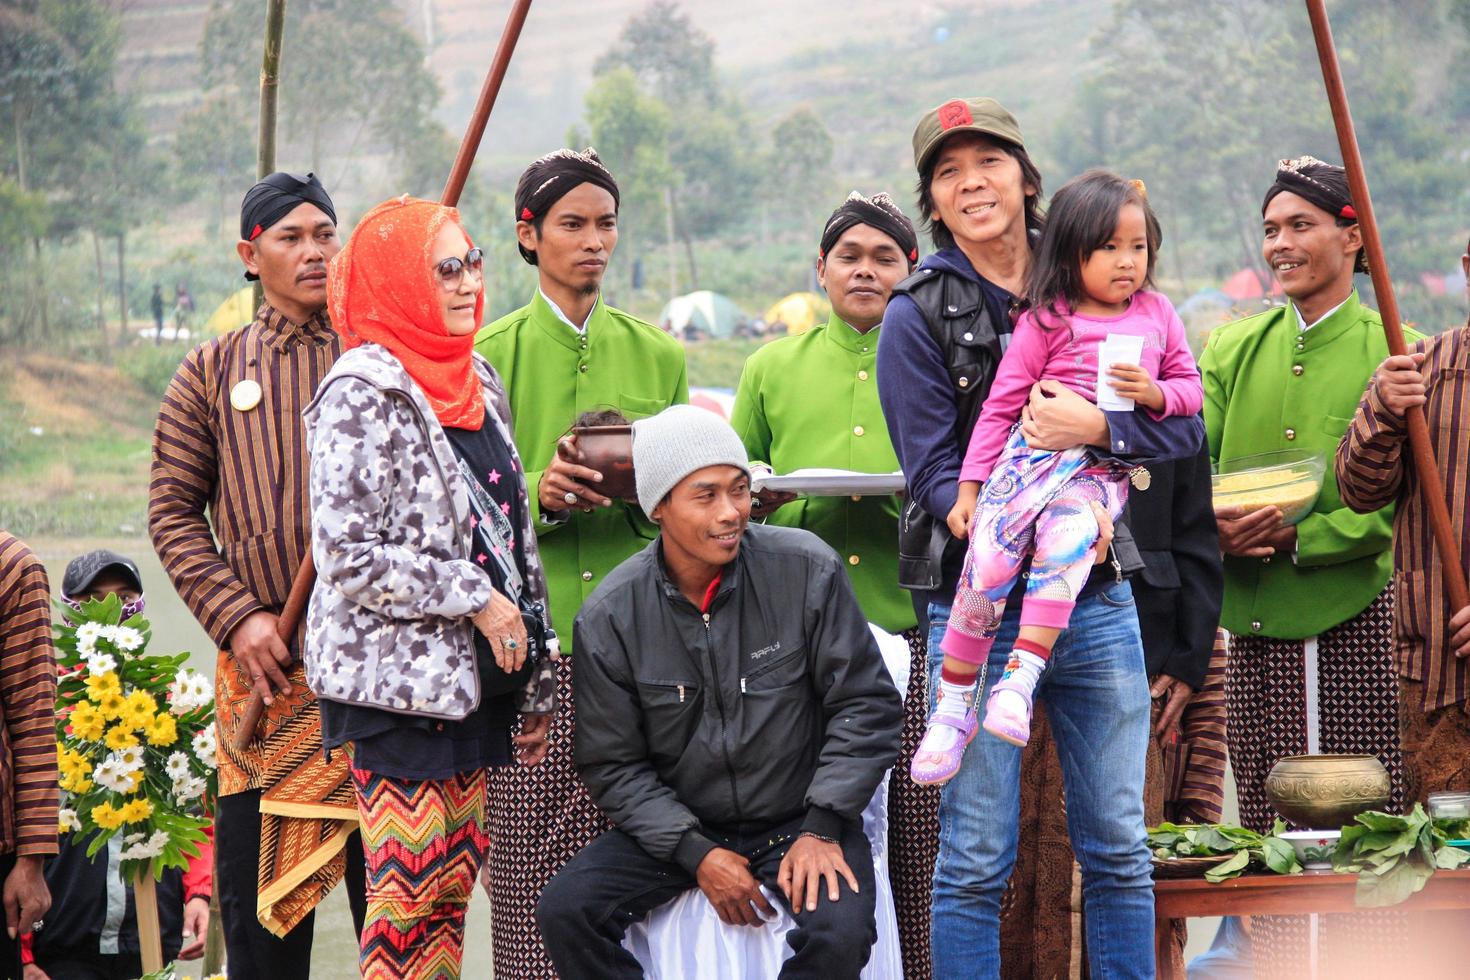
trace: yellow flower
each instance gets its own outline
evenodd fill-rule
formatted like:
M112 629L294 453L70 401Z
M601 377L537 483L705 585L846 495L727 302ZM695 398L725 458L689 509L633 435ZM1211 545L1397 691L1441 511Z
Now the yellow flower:
M106 694L115 693L121 694L120 680L114 670L102 674L89 676L85 682L89 697L92 701L100 703Z
M125 699L119 690L112 690L105 693L96 699L96 703L103 718L110 721L118 719L122 714L125 704Z
M65 774L59 780L60 788L69 792L81 794L89 791L94 787L92 782L84 772L73 771Z
M152 696L142 691L133 691L126 699L122 712L122 722L135 731L143 731L150 725L156 716L157 704Z
M134 731L120 722L108 730L104 742L107 747L114 750L118 750L138 745L139 741Z
M132 773L131 777L133 781L131 789L134 791L138 791L144 780L144 773L141 769Z
M157 714L147 728L146 733L149 744L164 748L171 745L178 739L177 728L174 718L169 713Z
M92 820L100 828L106 830L115 830L124 823L122 812L113 808L110 803L102 802L92 809Z
M153 813L153 804L145 797L138 797L124 804L118 812L123 822L128 823L134 823L146 820Z
M104 727L104 716L97 706L90 702L84 701L78 704L71 715L70 722L73 734L77 737L89 741L96 741L102 738Z

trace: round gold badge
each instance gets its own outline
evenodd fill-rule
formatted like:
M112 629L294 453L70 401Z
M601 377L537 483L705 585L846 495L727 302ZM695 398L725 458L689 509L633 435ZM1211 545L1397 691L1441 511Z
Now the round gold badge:
M259 383L253 380L247 379L235 384L231 389L230 400L232 406L236 411L246 412L256 407L262 399L262 389Z

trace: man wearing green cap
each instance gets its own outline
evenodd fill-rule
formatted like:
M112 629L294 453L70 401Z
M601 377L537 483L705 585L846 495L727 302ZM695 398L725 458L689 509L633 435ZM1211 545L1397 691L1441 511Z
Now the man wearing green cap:
M828 322L797 336L782 338L762 347L745 362L731 420L754 464L781 473L808 467L827 467L873 473L897 471L898 461L883 425L875 375L879 328L892 288L911 271L919 256L914 226L886 193L867 198L855 191L829 217L820 240L815 270L833 308ZM811 530L839 553L867 620L909 642L912 663L899 772L909 763L927 717L926 631L917 628L913 603L897 582L898 496L890 495L792 498L768 491L753 497L752 514L768 523ZM890 782L890 870L907 978L929 976L929 904L937 837L938 791L897 777Z
M937 248L896 291L885 314L877 367L881 404L910 490L899 538L903 584L928 594L930 692L939 688L940 640L949 616L966 546L942 525L956 497L961 459L1011 330L1010 317L1031 268L1032 233L1040 229L1041 176L1027 155L1017 120L995 99L954 99L924 114L913 135L919 207ZM1099 551L1105 560L1087 583L1037 694L1046 703L1067 787L1067 831L1082 873L1087 955L1093 976L1152 977L1153 899L1143 812L1144 763L1149 732L1150 697L1132 592L1124 577L1143 566L1125 528L1120 525L1116 542L1105 532ZM935 872L933 919L934 976L947 978L1001 976L1000 905L1016 856L1021 750L998 739L980 738L970 745L959 773L942 790L940 850ZM1150 419L1147 413L1104 412L1060 384L1042 381L1033 392L1021 426L1031 447L1058 450L1087 445L1133 463L1193 456L1203 429L1197 418ZM1017 634L1020 599L1009 604L981 686L966 701L982 703L1001 673ZM1020 945L1068 943L1058 923L1037 921ZM1054 807L1041 807L1024 820L1040 823ZM1008 947L1005 973L1020 973Z

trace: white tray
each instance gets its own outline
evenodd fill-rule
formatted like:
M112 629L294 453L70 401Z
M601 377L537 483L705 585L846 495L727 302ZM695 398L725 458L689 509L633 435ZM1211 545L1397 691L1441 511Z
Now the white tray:
M757 474L752 481L752 491L757 492L767 489L816 496L885 495L902 491L906 485L902 472L875 474L836 469L808 468L781 475Z

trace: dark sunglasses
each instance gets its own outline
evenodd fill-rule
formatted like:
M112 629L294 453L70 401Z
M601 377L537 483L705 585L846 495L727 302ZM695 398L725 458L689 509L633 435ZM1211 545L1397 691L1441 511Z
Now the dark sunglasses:
M482 276L483 260L483 250L477 247L471 249L464 258L452 257L443 260L436 265L435 270L441 284L447 290L457 289L461 284L465 271L469 270L478 276Z

